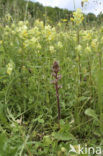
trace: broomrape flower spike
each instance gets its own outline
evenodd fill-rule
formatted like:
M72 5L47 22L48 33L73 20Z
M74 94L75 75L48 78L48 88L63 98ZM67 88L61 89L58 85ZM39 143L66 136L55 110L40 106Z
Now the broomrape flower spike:
M60 130L60 126L61 112L60 106L59 93L59 89L62 87L58 85L58 80L62 79L61 78L61 75L58 75L58 73L60 70L59 65L57 61L55 61L53 65L52 70L53 71L52 76L56 79L54 80L53 81L54 86L55 84L56 94L57 100L58 114L58 120L59 128Z

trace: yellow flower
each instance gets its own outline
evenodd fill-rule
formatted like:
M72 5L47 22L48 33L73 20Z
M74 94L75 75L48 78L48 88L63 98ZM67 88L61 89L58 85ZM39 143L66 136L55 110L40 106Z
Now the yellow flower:
M24 30L21 34L22 37L27 37L28 35L26 30Z
M91 53L91 47L89 47L88 44L85 50L85 54L86 52L87 54Z
M34 26L36 26L40 28L43 28L44 26L43 22L38 20L37 20L34 22Z
M23 21L19 21L18 23L18 27L19 25L20 27L24 25L24 22Z
M70 19L73 23L74 20L75 19L71 17Z
M63 47L62 42L59 41L57 44L58 48L62 48Z
M65 19L62 19L63 22L67 22L69 20Z
M51 53L54 53L55 51L54 46L50 46L49 49Z
M38 50L39 49L40 50L42 48L39 42L37 45Z
M5 29L5 31L10 31L10 30L9 26L6 26Z
M97 48L97 39L93 39L91 43L91 47L95 49Z
M73 18L71 18L71 22L72 20L76 25L80 25L82 22L84 18L83 14L80 8L78 8L76 12L73 13Z
M76 48L77 52L80 52L82 50L82 46L80 45L79 44Z
M6 20L9 21L12 19L11 15L10 14L6 14L5 17Z
M90 32L85 31L84 33L83 40L86 41L90 41L92 38L92 33Z
M88 0L82 0L82 2L88 2Z
M9 64L8 62L7 69L7 74L10 75L11 75L12 71L14 67L14 64L11 60Z
M60 22L56 25L60 27L61 27L61 23Z

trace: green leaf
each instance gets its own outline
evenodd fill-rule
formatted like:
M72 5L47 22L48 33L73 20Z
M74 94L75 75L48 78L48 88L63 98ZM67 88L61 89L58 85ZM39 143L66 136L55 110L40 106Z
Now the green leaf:
M97 120L98 120L98 119L97 115L93 109L89 108L87 109L86 109L85 113L86 115L91 117Z
M39 118L38 121L40 123L44 123L44 120Z
M74 140L75 139L73 135L70 133L66 134L68 133L63 133L57 132L59 133L54 133L53 135L55 139L63 141L67 141Z
M5 134L0 134L0 156L14 156L16 152L16 149L10 146L10 145L8 141L8 139Z

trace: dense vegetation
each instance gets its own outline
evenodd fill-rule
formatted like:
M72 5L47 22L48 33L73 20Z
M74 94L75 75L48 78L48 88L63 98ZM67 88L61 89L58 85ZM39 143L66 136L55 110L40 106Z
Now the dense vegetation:
M42 20L44 23L47 22L52 25L56 25L59 21L63 22L66 18L68 22L69 21L72 16L73 11L69 11L66 9L61 9L57 7L54 8L50 7L45 7L41 4L37 2L28 1L22 0L9 0L11 1L5 0L0 0L0 13L1 17L3 17L8 13L12 15L12 18L16 20L16 21L28 19L31 24L34 20L38 19ZM103 19L103 15L101 12L97 17L92 13L87 14L89 15L85 15L85 23L94 24L98 24L102 23Z
M47 13L51 10L55 10L54 15L52 12L44 18L42 11L46 10L41 4L29 2L30 4L23 1L13 1L9 2L5 0L0 2L5 7L1 9L0 38L0 156L72 156L69 152L71 143L78 150L77 145L97 147L98 146L103 146L103 69L103 59L102 55L103 47L103 28L101 25L98 29L96 24L93 27L86 25L86 18L79 8L74 14L73 12L69 22L67 20L70 16L69 11L55 8L46 7ZM58 96L59 97L60 111L61 115L58 119L58 110L57 106L58 102ZM61 16L55 11L61 10ZM40 9L35 9L36 5L42 8ZM88 156L88 153L84 152L84 156ZM49 23L48 18L50 18L50 25ZM58 74L58 78L56 77L56 73ZM31 6L34 10L30 9ZM53 66L57 63L56 67ZM58 87L57 85L61 86L63 87Z

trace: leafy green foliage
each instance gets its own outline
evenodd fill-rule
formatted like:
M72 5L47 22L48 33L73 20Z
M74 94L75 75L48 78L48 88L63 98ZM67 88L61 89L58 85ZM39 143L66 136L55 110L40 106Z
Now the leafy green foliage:
M94 110L93 110L89 108L85 111L85 114L92 117L97 120L98 118Z

